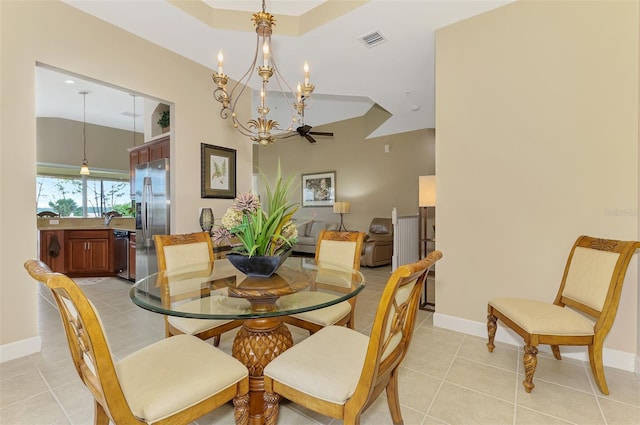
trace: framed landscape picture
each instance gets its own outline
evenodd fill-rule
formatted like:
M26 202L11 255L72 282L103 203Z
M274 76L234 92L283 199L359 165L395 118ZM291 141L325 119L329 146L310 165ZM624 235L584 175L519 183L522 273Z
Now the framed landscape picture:
M201 146L201 198L215 198L232 199L236 197L236 150L202 143Z
M332 206L335 202L336 174L334 170L330 172L327 172L302 175L302 206L305 207Z

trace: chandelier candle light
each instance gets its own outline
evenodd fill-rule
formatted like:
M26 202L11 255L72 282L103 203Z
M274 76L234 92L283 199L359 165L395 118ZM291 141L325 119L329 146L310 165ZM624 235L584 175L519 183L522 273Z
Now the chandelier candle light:
M244 75L233 87L231 93L227 91L228 76L223 73L223 55L221 50L218 54L218 69L212 76L213 80L217 86L213 93L215 100L223 104L219 115L226 120L230 115L234 125L243 135L247 136L253 141L262 145L272 144L275 140L293 136L294 132L294 125L303 125L304 109L309 106L306 104L315 87L310 83L308 63L304 62L304 83L298 83L295 96L291 88L284 79L278 70L271 43L272 26L276 26L274 16L265 11L265 1L262 0L262 11L253 14L252 19L256 28L257 42L252 64ZM236 104L246 90L251 93L249 83L254 70L261 79L260 104L257 109L258 117L250 119L245 124L238 119L236 112ZM274 77L281 93L290 109L291 115L291 124L285 129L280 129L278 122L268 118L269 108L266 104L269 80ZM257 67L260 50L262 51L262 64Z

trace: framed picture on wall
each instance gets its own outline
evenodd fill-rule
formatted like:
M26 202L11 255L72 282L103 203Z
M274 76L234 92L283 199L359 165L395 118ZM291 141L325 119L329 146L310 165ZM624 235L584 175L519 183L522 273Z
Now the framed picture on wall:
M336 175L335 171L328 172L308 174L302 174L302 207L308 207L331 206L335 203L336 183Z
M236 150L229 148L210 145L201 143L201 198L213 198L232 199L236 197Z

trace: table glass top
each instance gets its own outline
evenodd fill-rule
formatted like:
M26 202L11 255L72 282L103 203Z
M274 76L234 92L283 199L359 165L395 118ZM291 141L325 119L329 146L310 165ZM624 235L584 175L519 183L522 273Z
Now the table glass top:
M135 304L141 307L158 313L183 317L206 319L245 319L296 314L336 304L357 295L365 286L365 280L360 271L326 263L317 263L311 258L289 257L273 276L266 278L253 278L246 276L225 259L217 260L213 263L199 263L175 271L155 273L136 282L130 290L130 297Z

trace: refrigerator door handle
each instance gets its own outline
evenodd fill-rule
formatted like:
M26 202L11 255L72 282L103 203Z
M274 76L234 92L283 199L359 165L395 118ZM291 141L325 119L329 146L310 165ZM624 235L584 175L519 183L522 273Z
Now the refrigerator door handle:
M149 222L149 210L148 208L149 196L151 192L151 179L148 177L144 177L142 189L141 194L141 212L142 218L141 222L142 226L142 241L145 247L150 247Z

